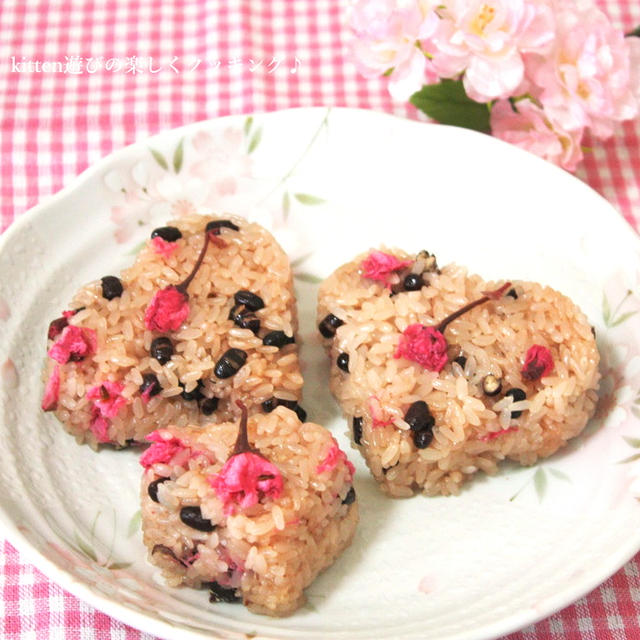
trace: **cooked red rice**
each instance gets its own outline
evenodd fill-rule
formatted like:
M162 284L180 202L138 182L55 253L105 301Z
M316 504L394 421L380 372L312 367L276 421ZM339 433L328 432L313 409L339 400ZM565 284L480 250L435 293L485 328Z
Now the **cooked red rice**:
M352 487L352 468L328 431L319 425L300 422L295 413L283 406L268 414L255 414L249 418L249 441L267 460L276 465L283 477L283 490L277 499L265 498L255 505L228 516L209 479L219 472L232 451L238 430L238 423L211 424L206 427L169 427L163 435L180 439L181 448L169 462L152 464L143 475L141 493L144 542L148 549L150 561L160 567L168 583L173 586L209 587L211 583L241 597L245 605L254 612L286 616L304 603L303 590L350 544L358 519L358 509ZM215 527L213 531L200 531L185 524L180 515L184 507L199 507L202 515ZM156 502L149 496L149 484L156 482Z
M130 441L142 441L151 430L170 424L180 426L231 419L230 400L239 396L254 408L274 395L289 400L299 400L303 381L299 366L297 344L280 347L262 345L262 335L269 331L280 330L292 337L297 329L297 319L289 260L268 231L241 218L226 217L240 229L223 228L219 237L228 243L225 249L210 243L201 266L188 288L190 315L177 331L166 333L152 332L144 326L145 311L154 294L160 289L183 281L192 269L203 244L205 226L209 221L223 218L190 215L169 223L182 231L176 250L168 257L157 254L150 239L139 253L133 266L120 275L124 289L121 296L108 300L103 297L100 279L83 287L69 304L69 310L82 309L68 319L68 324L94 330L97 338L97 351L82 360L59 365L60 387L55 414L76 440L96 446L97 440L92 430L92 403L86 394L90 388L109 382L123 385L120 393L126 402L108 422L104 440L122 447ZM237 326L228 318L235 292L242 289L251 290L263 299L266 307L256 312L261 324L259 335ZM249 355L246 363L232 378L220 379L212 374L217 361L230 347L243 350ZM149 354L152 339L165 334L174 342L174 356L163 366ZM219 398L218 410L210 416L203 416L196 401L183 399L181 392L194 392L200 379L204 398ZM162 391L144 403L140 389L145 373L156 375ZM57 364L49 358L44 376L49 377Z
M458 309L502 283L485 282L456 264L428 271L425 259L394 250L388 253L412 263L406 270L422 274L427 284L417 291L402 291L392 296L384 284L362 276L362 261L370 254L364 254L336 270L319 288L318 322L331 313L344 322L332 339L324 339L331 358L330 387L348 419L361 418L362 438L359 448L376 480L390 496L401 497L421 491L428 495L459 493L462 484L477 471L496 474L498 462L506 458L528 465L555 452L583 429L596 408L599 356L591 326L579 308L559 292L532 282L513 282L516 299L508 295L481 305L452 322L446 330L448 363L438 374L402 357L394 357L402 332L413 323L433 326ZM426 402L435 421L432 442L425 448L417 449L405 418L409 406L421 400ZM551 374L534 381L524 380L521 374L526 352L533 344L548 347L555 365ZM502 392L492 398L483 392L482 381L489 373L502 380ZM335 362L340 352L349 354L349 373L340 370ZM525 391L527 399L517 402L504 394L513 387ZM464 367L452 360L462 355ZM389 284L397 284L399 278L396 272Z

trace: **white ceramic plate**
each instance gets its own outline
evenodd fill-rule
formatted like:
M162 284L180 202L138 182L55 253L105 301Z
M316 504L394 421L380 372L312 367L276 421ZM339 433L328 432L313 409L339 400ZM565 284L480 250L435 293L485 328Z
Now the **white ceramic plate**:
M0 241L0 413L1 523L5 534L56 582L110 615L165 638L396 638L481 639L505 634L564 607L608 577L640 548L640 462L632 458L639 452L640 380L640 242L611 206L581 182L545 162L491 138L463 130L413 122L356 110L307 109L197 123L118 151L82 175L74 185L20 218ZM440 263L459 261L487 278L531 279L550 284L574 298L595 325L602 354L602 384L599 416L569 448L531 469L507 465L496 478L477 477L459 497L389 500L378 491L355 450L361 522L352 547L308 589L308 605L288 619L259 618L237 605L209 605L206 592L167 589L147 562L139 531L137 454L133 451L95 453L74 443L52 416L39 411L46 328L81 284L127 265L141 240L170 215L192 209L244 214L271 228L294 260L301 308L306 401L310 418L331 428L347 451L346 426L327 389L327 364L315 332L314 307L317 280L356 254L380 243L415 251L426 248L437 253Z

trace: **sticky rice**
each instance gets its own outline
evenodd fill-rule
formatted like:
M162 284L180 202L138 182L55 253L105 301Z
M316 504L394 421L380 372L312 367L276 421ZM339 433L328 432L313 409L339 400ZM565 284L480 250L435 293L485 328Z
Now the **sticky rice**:
M581 432L594 412L597 399L599 357L593 330L584 314L570 299L553 289L531 282L486 282L454 263L439 270L434 257L423 251L415 257L399 250L369 252L338 268L319 288L318 321L331 362L330 387L348 419L353 439L381 488L391 496L458 494L464 482L480 471L494 475L501 460L511 459L527 466L552 454ZM434 333L444 319L496 290L499 299L487 299L450 322L441 333L446 349L435 356L435 364L412 347L422 344L415 336L433 337L428 349L436 350Z
M77 440L95 446L103 442L121 447L133 442L143 442L146 435L156 428L171 424L177 427L231 419L230 403L238 396L259 411L264 401L272 408L283 403L298 409L302 385L296 340L297 320L289 259L266 230L241 218L189 215L169 223L148 240L132 265L118 277L110 276L86 285L75 295L62 316L50 324L43 409L53 411L64 426ZM158 293L168 290L172 298L158 306ZM188 280L184 296L179 287ZM256 298L264 305L254 310ZM212 235L207 236L206 225L211 225ZM196 265L202 252L202 263Z
M242 601L251 611L272 615L288 615L304 603L303 590L350 544L358 519L358 509L352 484L353 467L327 430L316 424L302 423L293 411L281 406L267 414L254 414L248 420L248 437L258 469L245 469L232 477L231 462L246 454L232 455L239 430L238 421L198 427L169 427L150 434L154 443L140 459L145 469L142 481L142 522L144 542L149 551L149 560L159 567L168 584L210 589L212 603ZM251 483L268 483L254 493Z

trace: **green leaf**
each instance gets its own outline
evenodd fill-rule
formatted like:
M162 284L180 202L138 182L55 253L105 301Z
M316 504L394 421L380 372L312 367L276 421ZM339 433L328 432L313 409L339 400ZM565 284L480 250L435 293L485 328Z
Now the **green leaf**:
M74 533L74 537L78 547L83 554L95 562L97 562L97 556L95 552L92 547L83 541L75 531Z
M611 314L611 310L610 305L605 293L603 292L602 308L603 318L605 324L608 328Z
M640 438L633 438L624 436L623 438L627 444L634 448L640 448Z
M262 136L262 129L260 126L253 134L250 139L248 147L248 154L251 154L258 146L261 140Z
M323 279L313 274L304 272L294 273L294 279L307 283L312 284L317 284L322 283Z
M626 37L640 37L640 25L633 30L625 34Z
M285 221L287 220L289 215L290 209L290 198L289 194L286 190L283 195L282 203L283 217Z
M549 472L555 477L568 482L572 482L569 476L563 472L556 469L549 469Z
M482 132L490 132L490 111L487 105L473 101L466 95L462 82L445 79L437 84L427 85L411 96L410 103L433 119L443 124L462 127Z
M294 269L300 266L313 254L311 253L307 253L302 256L291 262L291 267Z
M295 193L294 198L299 202L304 205L313 206L323 204L327 201L319 197L308 194L302 193Z
M547 478L545 472L543 468L539 468L536 472L533 478L534 484L535 489L538 496L539 501L542 501L546 492L547 484Z
M637 314L639 312L635 311L630 311L632 312L627 312L621 315L621 316L611 323L610 327L615 327L621 324L631 317Z
M106 568L110 570L119 570L127 568L131 566L133 562L115 562L117 563L112 563L107 566Z
M166 160L162 154L156 150L152 149L150 149L150 151L153 157L160 167L165 170L168 170L168 164Z
M634 454L634 455L620 461L619 462L618 464L624 464L632 462L636 460L640 459L640 453L636 454Z
M245 121L243 129L245 137L246 136L248 136L251 130L251 128L253 124L253 118L252 116L248 116Z
M140 529L141 521L141 510L137 510L134 514L130 519L127 531L127 537L132 537Z
M182 167L184 154L184 138L180 140L174 152L173 159L173 165L175 173L179 173Z

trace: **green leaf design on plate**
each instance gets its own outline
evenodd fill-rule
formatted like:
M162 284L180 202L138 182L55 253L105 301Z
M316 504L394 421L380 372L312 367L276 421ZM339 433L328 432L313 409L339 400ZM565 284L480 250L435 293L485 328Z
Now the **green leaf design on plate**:
M173 159L173 165L175 173L179 173L181 169L183 164L184 152L184 138L182 138L178 144L174 152Z
M482 132L490 132L490 109L489 105L475 102L468 97L461 81L446 79L437 84L427 85L411 96L410 101L414 106L435 120L443 124L462 127Z
M257 148L261 141L262 137L262 128L260 127L255 130L250 139L247 152L250 154Z
M285 221L287 220L289 215L290 209L290 196L289 194L286 190L283 195L282 203L283 217Z
M624 436L623 437L623 438L631 447L636 448L640 448L640 438L635 438Z
M632 312L627 312L623 314L613 321L609 326L613 328L621 324L631 317L637 314L639 312L635 311L630 311Z
M322 198L312 195L304 193L294 193L294 198L300 203L309 206L313 206L323 204L327 201Z
M307 283L312 284L317 284L321 283L323 279L313 274L305 272L298 273L294 273L294 279Z
M603 321L608 328L611 314L611 310L610 305L605 293L603 291L602 309Z
M306 253L295 260L291 262L291 266L293 270L294 269L300 266L310 257L311 257L312 253Z
M539 501L542 501L545 495L547 487L547 479L546 474L543 468L539 468L535 473L534 478L533 476L534 485Z
M248 116L245 120L243 130L245 137L248 137L250 133L253 123L253 118L252 116Z
M97 562L97 556L95 552L92 547L81 539L77 532L74 532L74 538L79 549L84 555L95 562Z
M631 456L620 461L619 462L618 464L624 464L632 462L636 460L640 459L640 453L638 453Z
M141 510L137 510L134 514L130 519L127 531L127 537L129 538L136 534L140 528L141 524Z
M110 570L118 570L125 569L131 566L133 564L130 562L116 562L108 565L106 568Z
M154 149L150 148L150 152L157 163L163 170L168 170L168 163L164 157L161 153Z
M559 479L569 482L571 482L571 480L569 476L563 472L556 469L549 469L550 474Z

